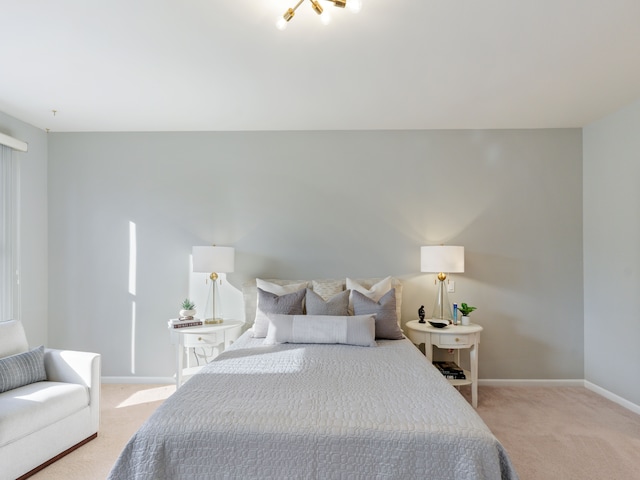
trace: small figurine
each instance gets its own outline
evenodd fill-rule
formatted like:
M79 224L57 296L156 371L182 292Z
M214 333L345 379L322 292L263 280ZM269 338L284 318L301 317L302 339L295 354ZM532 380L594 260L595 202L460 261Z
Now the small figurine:
M419 321L419 323L425 323L425 314L424 305L421 305L421 306L418 311Z

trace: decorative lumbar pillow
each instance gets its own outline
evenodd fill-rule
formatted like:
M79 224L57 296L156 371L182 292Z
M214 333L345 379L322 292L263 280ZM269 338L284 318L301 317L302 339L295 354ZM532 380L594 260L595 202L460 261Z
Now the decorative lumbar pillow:
M5 357L0 359L0 393L33 383L47 380L44 362L44 346L41 346L26 352Z
M267 335L269 324L269 319L267 314L280 314L303 315L303 303L307 289L302 289L295 292L282 295L278 295L258 288L258 304L255 321L253 327L253 337L262 338Z
M389 339L393 340L405 338L398 324L397 319L395 290L393 289L381 297L379 301L375 301L358 291L353 291L351 296L353 301L354 311L355 315L375 314L376 339Z
M310 289L307 289L305 298L306 306L306 313L309 315L325 315L344 316L348 315L349 291L345 290L332 297L325 301L322 296Z
M322 297L326 301L345 290L345 284L344 280L312 280L312 287L313 291Z
M376 346L375 337L375 315L347 316L307 315L286 315L270 314L269 319L269 328L264 343L268 345L287 343L336 344L342 344L371 347Z

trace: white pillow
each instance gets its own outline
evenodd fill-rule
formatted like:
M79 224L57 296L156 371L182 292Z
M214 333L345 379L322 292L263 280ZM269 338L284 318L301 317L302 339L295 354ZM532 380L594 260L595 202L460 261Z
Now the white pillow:
M313 315L292 315L270 314L268 332L263 344L270 345L285 343L336 344L342 344L371 347L376 346L375 337L375 315L345 316Z
M312 280L312 290L319 295L326 301L345 290L344 280Z
M268 292L273 293L280 296L281 295L298 291L302 289L306 289L309 282L293 283L285 285L281 285L261 279L257 278L256 281L256 287Z
M388 292L392 289L392 277L388 276L368 288L356 281L350 278L346 278L346 290L357 291L376 302L377 302ZM350 294L349 303L349 314L352 315L354 314L352 294Z

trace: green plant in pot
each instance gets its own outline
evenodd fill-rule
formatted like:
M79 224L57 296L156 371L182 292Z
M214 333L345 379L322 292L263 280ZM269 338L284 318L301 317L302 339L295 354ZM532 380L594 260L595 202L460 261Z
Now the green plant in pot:
M470 324L470 320L469 316L473 311L477 309L477 307L475 307L471 306L466 303L461 303L459 307L458 308L459 311L462 315L462 325L468 325Z
M196 314L195 305L189 298L185 298L181 306L181 311L180 309L179 314L181 318L186 317L192 317Z

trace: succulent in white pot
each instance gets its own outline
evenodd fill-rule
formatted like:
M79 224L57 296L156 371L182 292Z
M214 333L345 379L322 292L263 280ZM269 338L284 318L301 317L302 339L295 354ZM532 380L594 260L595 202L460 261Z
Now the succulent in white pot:
M458 307L458 309L462 314L462 319L461 317L462 325L467 325L471 324L469 316L473 311L477 309L477 307L470 306L466 303L461 303L460 307Z
M192 301L187 298L186 297L182 304L182 308L179 312L180 317L192 317L196 315L195 305Z

